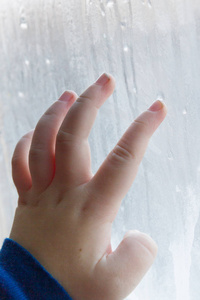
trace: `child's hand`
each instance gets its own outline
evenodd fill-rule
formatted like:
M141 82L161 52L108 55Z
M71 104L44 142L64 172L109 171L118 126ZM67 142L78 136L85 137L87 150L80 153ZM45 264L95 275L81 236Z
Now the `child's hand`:
M88 138L99 109L114 90L115 84L114 78L110 75L110 80L104 85L98 81L91 85L79 98L74 92L65 92L46 112L39 121L35 129L21 138L16 147L12 158L13 179L19 194L18 205L10 237L28 250L65 289L74 300L116 300L125 298L139 283L152 264L157 254L157 245L147 234L130 231L124 238L116 250L112 253L111 244L111 227L120 206L122 200L131 186L136 175L150 138L167 114L166 106L157 112L148 110L141 114L130 126L94 176L91 171L90 152Z

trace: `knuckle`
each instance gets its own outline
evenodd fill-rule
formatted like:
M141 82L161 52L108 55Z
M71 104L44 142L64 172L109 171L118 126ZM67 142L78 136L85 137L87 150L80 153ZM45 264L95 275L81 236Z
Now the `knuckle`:
M57 143L62 144L60 145L64 144L65 145L75 141L77 138L74 134L67 132L61 129L60 129L57 135L57 140L56 138Z
M91 107L91 106L98 110L98 108L95 104L95 102L91 97L87 96L86 97L83 93L82 95L80 95L78 99L77 98L76 102L83 103L85 105L87 105Z
M29 156L32 161L39 159L37 158L44 154L44 150L39 148L31 147L29 151Z
M89 102L89 103L93 101L92 100L90 97L84 95L80 95L78 99L75 101L78 102L82 103Z
M121 142L119 143L121 144L117 144L111 153L110 159L116 163L119 164L126 162L128 162L136 158L134 154L129 150L127 145L125 143Z
M42 118L46 117L47 118L57 117L58 115L54 109L48 109L44 114Z
M137 125L135 126L139 127L138 130L143 132L148 133L149 131L149 124L143 121L137 119L133 121L133 125Z

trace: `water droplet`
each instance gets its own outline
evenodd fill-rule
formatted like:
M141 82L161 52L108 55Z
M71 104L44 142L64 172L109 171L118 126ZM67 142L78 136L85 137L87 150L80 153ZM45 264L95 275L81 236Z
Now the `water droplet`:
M129 51L129 47L128 46L124 46L123 50L125 51L123 52L128 52Z
M120 25L123 30L126 28L127 22L126 21L122 21L121 23L120 21Z
M24 6L20 7L19 12L20 15L23 15L24 13L24 7L22 7Z
M136 95L137 92L137 88L135 87L134 86L133 90Z
M101 12L101 13L103 17L105 17L105 13L102 9Z
M104 32L103 37L106 38L107 38L106 34Z
M182 115L186 115L187 114L187 110L185 108L182 113L184 114Z
M174 156L171 150L168 155L168 159L171 161L175 160L174 159Z
M148 0L148 4L149 8L152 8L152 5L151 0Z
M48 66L50 64L50 60L48 59L45 60L45 61Z
M25 22L21 22L20 25L21 29L26 30L28 28L28 24L24 21Z
M20 98L24 98L24 93L19 91L18 94L18 95Z
M107 0L107 5L106 3L107 7L113 7L114 3L114 1L112 0Z
M173 157L169 156L168 155L168 160L173 161Z
M25 63L28 67L30 64L31 63L27 60L25 60Z

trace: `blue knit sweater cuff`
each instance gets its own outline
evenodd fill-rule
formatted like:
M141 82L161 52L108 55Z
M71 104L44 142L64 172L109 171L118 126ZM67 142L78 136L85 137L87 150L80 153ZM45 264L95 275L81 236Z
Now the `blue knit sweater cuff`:
M60 300L73 300L56 279L40 264L34 256L23 247L19 244L10 238L6 238L3 243L2 248L0 252L0 299L4 299L9 300L13 299L24 300L34 300L38 299L43 300L49 300L53 299Z

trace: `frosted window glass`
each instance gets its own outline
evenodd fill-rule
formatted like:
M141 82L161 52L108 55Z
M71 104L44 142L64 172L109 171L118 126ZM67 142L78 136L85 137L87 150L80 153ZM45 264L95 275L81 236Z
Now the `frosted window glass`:
M168 115L151 139L135 180L123 202L113 226L112 244L115 249L128 229L136 229L148 233L157 243L159 248L157 257L152 267L139 285L126 300L198 300L200 293L200 132L200 8L198 0L89 0L81 1L47 0L21 1L0 0L0 175L0 236L1 242L9 235L17 202L17 195L11 176L11 158L15 145L22 135L34 128L39 118L44 112L65 90L70 89L80 95L104 70L110 73L116 78L116 87L113 94L100 109L89 139L92 159L92 170L94 174L105 158L134 119L157 99L163 99L168 108Z

